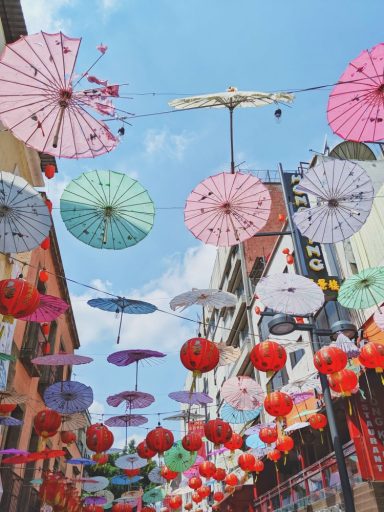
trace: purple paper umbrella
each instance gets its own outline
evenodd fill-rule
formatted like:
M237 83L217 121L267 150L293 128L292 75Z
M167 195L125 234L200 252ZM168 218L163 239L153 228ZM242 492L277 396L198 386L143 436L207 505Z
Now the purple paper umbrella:
M105 425L112 427L128 427L139 426L144 424L148 422L148 418L141 415L131 414L127 414L125 415L113 416L109 418L109 419L105 421Z
M89 496L84 499L84 504L87 505L102 505L106 504L108 500L103 496Z
M182 474L188 478L190 478L194 476L199 476L199 465L206 460L202 457L198 455L193 465L185 471Z
M171 392L168 396L172 399L178 402L190 405L200 405L212 403L213 399L208 395L206 393L200 392L177 391L175 392Z
M40 303L38 308L30 315L20 318L21 320L41 323L46 322L50 322L56 319L68 309L69 305L63 300L59 298L50 295L40 294Z
M38 365L57 366L74 365L87 364L93 361L93 359L89 357L74 354L66 353L59 353L57 354L47 355L45 356L37 357L31 360L32 363Z
M9 416L1 416L0 419L0 425L5 426L21 426L23 423L23 421Z
M93 402L93 393L92 388L85 385L79 382L73 381L64 381L55 383L47 388L44 393L44 403L50 408L60 413L68 414L85 411Z
M275 424L273 423L261 423L251 427L246 430L245 430L244 434L250 436L250 435L259 434L260 430L264 428L271 428L275 427Z
M142 392L136 391L124 391L117 394L109 396L107 400L108 405L115 407L119 406L122 402L126 402L127 409L145 408L152 404L155 400L154 396L150 394Z
M27 451L21 450L13 448L9 448L9 449L0 450L0 455L27 455L30 453Z
M298 404L307 400L314 397L314 393L309 391L302 391L300 392L290 393L290 395L292 399L294 404Z

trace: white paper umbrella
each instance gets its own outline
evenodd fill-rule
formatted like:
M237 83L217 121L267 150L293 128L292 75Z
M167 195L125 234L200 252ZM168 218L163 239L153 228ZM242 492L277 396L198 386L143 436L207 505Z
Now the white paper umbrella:
M220 342L216 344L218 349L219 349L220 355L218 366L224 366L236 362L238 358L239 358L241 354L241 349L238 347L234 348L236 347L226 345L226 343L222 342Z
M161 476L161 468L156 466L156 467L151 470L148 474L148 476L149 480L153 483L159 484L163 484L162 485L167 483L167 480Z
M83 484L83 490L88 493L92 493L103 490L104 489L109 485L109 481L108 478L101 476L94 476L96 477L92 477L93 482L87 482Z
M256 293L263 304L274 311L291 315L302 316L316 312L324 304L324 294L320 287L308 278L294 274L283 273L274 274L261 278L256 288Z
M286 433L289 433L295 431L295 430L299 430L306 427L310 425L309 422L299 422L292 424L284 429L285 434Z
M126 454L116 459L115 463L116 467L120 468L121 469L138 469L143 467L147 465L148 461L147 460L142 458L135 454Z
M204 307L209 307L217 309L228 307L233 307L237 304L238 300L236 295L231 293L215 289L191 289L193 290L178 295L171 300L170 305L171 309L175 311L175 310L179 309L183 310L193 305L200 305Z
M374 314L373 319L377 326L382 330L384 330L384 312L381 312L381 309L380 311L376 311Z
M104 508L109 505L114 501L114 496L112 492L106 489L102 490L101 490L94 493L94 496L100 497L104 497L107 500L105 504L104 503Z
M38 246L49 235L49 231L52 225L51 216L47 207L40 194L24 179L11 173L0 171L0 252L5 253L13 253L28 252Z
M360 353L360 350L353 341L341 332L340 332L337 337L336 341L333 345L339 348L344 352L347 354L348 359L352 359L358 357Z
M349 238L363 226L371 210L374 194L372 181L364 169L357 164L347 160L332 159L321 161L307 172L304 177L296 187L296 191L301 191L316 197L317 205L310 208L304 208L294 214L293 219L301 234L316 242L323 243L334 243Z

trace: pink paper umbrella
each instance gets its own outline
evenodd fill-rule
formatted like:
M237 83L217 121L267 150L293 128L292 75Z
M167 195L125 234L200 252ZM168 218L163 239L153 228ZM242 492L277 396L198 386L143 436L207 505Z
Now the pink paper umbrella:
M342 138L357 142L371 142L384 140L384 43L381 43L371 49L362 51L360 55L350 63L330 94L327 111L328 121L333 131Z
M118 140L109 130L105 123L94 117L93 110L105 116L105 108L113 109L107 99L117 93L108 86L100 88L76 91L76 87L84 74L76 82L74 70L79 50L81 39L68 37L62 33L50 34L42 32L32 35L22 36L15 42L6 46L0 58L0 120L14 135L28 146L56 157L73 158L81 158L96 157L112 150L116 147ZM105 105L104 109L100 109L100 105Z
M168 394L170 398L180 403L191 405L201 405L208 404L213 402L213 400L210 396L203 392L176 391Z
M63 300L57 297L49 295L41 294L39 307L30 315L21 318L21 320L41 323L53 321L66 311L70 306Z
M271 198L268 190L259 179L251 175L238 172L231 174L225 172L209 177L200 183L191 193L187 199L184 212L185 224L195 237L207 244L218 246L233 246L252 237L264 227L269 217L271 206Z
M221 396L228 404L237 409L245 411L248 410L253 410L261 406L264 398L263 392L259 384L255 380L250 377L244 376L236 376L225 381L221 389Z
M155 400L154 396L148 393L137 391L124 391L114 395L108 396L107 401L108 405L115 407L119 406L121 403L125 402L128 409L145 408L152 404Z
M90 357L67 353L59 353L50 355L37 357L30 361L36 365L59 366L73 365L88 364L94 360Z

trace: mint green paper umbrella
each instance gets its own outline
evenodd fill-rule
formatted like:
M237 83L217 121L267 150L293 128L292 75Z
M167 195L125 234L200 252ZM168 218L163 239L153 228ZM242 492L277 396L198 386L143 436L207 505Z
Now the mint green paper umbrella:
M362 270L362 271L348 278L341 286L338 295L338 302L344 307L352 309L365 309L378 304L384 301L384 267L375 267Z
M5 361L15 361L16 359L17 358L13 355L8 354L1 352L0 353L0 360Z
M135 180L125 174L112 171L92 171L83 174L70 182L62 194L60 202L61 216L69 232L84 243L93 247L118 250L133 246L146 237L153 225L155 211L153 203L147 191Z
M143 493L143 501L147 503L155 503L163 500L166 494L164 489L161 487L155 487Z
M184 449L182 445L181 441L177 441L169 450L164 453L164 460L167 467L171 470L179 473L185 471L191 467L195 462L197 456L197 452L190 452Z

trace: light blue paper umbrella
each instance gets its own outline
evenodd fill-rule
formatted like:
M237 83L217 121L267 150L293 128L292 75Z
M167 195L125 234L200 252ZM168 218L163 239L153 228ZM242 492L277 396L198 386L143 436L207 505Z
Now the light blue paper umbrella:
M155 211L153 203L147 191L135 180L125 174L112 171L92 171L83 174L70 182L62 194L60 202L61 217L70 233L87 245L100 249L124 249L140 242L150 231L153 225Z
M94 465L98 464L96 462L90 459L84 458L71 458L73 459L68 459L66 462L73 465L82 465L87 466Z
M142 479L144 477L138 476L129 477L125 475L115 475L110 481L111 484L124 486L125 485L130 485L136 483Z
M230 423L235 424L244 424L249 422L257 418L260 414L262 408L261 407L254 410L238 410L233 407L229 404L225 403L220 410L220 415L222 419Z

